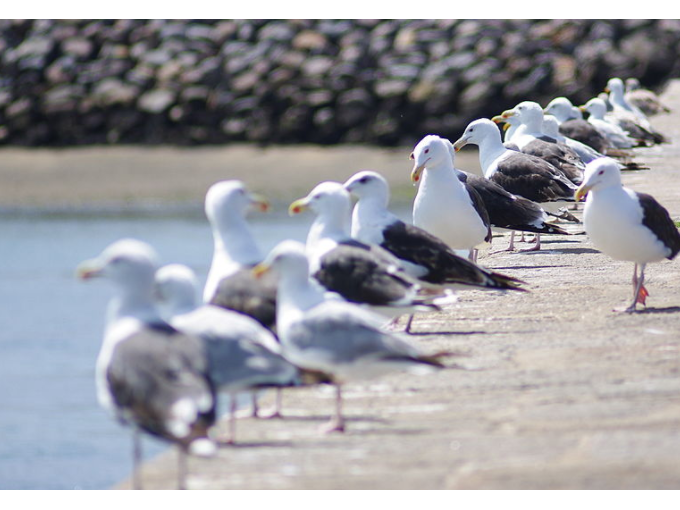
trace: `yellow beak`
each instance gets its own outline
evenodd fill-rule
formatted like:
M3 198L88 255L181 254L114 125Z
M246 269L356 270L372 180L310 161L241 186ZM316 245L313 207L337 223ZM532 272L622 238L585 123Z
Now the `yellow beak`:
M413 183L417 183L421 179L421 175L425 168L425 164L419 165L415 164L410 176L411 180Z
M258 209L262 212L266 212L269 210L270 206L269 202L264 196L256 194L251 194L252 204Z
M462 149L466 144L467 146L467 140L464 138L460 138L453 144L454 150L457 152Z
M306 198L302 198L297 200L296 200L290 204L288 211L290 216L298 214L308 209L308 204Z
M514 110L510 109L512 110L505 110L500 116L503 120L513 117L515 114Z
M262 262L253 267L251 271L253 275L256 279L260 278L270 270L270 266L266 263Z
M491 118L491 119L494 123L499 124L505 122L505 118L501 115L497 115Z
M582 185L575 191L574 197L576 202L580 202L582 199L588 192L591 188L590 186Z
M101 275L101 267L94 259L90 259L80 263L76 269L76 277L82 280L88 280L92 278L97 277Z

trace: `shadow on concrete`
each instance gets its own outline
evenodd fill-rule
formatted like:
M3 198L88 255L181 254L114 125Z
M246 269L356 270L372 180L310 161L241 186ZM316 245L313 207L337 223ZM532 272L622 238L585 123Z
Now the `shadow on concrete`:
M661 314L680 313L680 306L672 306L670 307L657 308L655 307L650 307L643 309L637 311L636 313L645 314Z

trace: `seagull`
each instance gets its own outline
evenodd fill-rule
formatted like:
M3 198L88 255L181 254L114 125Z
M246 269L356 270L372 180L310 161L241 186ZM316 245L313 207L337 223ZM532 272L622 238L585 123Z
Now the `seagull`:
M474 189L465 186L455 173L452 155L446 140L436 135L426 135L415 147L410 157L414 162L410 180L419 185L413 206L413 224L427 231L443 241L453 250L466 250L471 261L476 261L477 247L491 241L492 236L488 213L482 200Z
M203 300L208 303L249 315L270 329L275 327L275 316L276 282L271 278L253 279L250 269L264 258L246 220L246 215L251 208L256 207L262 211L268 210L268 204L265 199L249 192L241 181L235 180L218 181L210 187L205 197L205 212L211 226L214 240L214 250L212 262L204 289Z
M552 137L567 144L575 150L586 164L597 159L605 156L586 145L576 140L564 136L559 130L559 125L554 116L548 115L544 115L543 130L547 135ZM619 160L619 166L621 170L635 170L648 169L650 168L642 164L631 161L625 161ZM620 153L619 157L624 157L624 153ZM592 124L597 127L595 123Z
M435 236L416 226L405 223L388 210L389 194L389 186L385 178L377 172L361 171L348 179L344 185L345 189L358 197L352 216L352 237L367 244L377 244L401 260L403 266L412 276L430 283L456 289L467 288L479 288L487 290L521 290L519 280L482 268L470 260L460 257L445 243Z
M609 101L613 108L612 113L621 127L628 132L635 138L642 139L652 144L669 143L664 135L655 130L645 115L636 107L628 103L625 98L624 82L619 78L615 77L610 79L607 83L605 90L609 95Z
M376 317L372 312L347 301L325 299L324 295L309 277L309 267L304 245L296 241L282 241L273 249L264 261L252 270L257 274L272 272L279 276L277 303L277 329L283 350L288 358L298 366L327 374L336 388L335 413L323 430L327 432L345 432L346 423L342 410L342 388L345 384L377 377L396 371L404 371L421 374L433 372L444 367L440 359L444 354L426 355L420 352L394 333L389 333L376 326Z
M542 107L538 103L531 101L523 101L510 110L506 110L498 117L502 120L516 119L518 123L513 130L510 138L505 140L517 146L521 152L539 157L547 161L560 170L573 182L578 185L582 180L582 173L585 166L580 156L568 144L560 142L556 139L547 135L543 131L544 116Z
M271 417L281 417L280 388L302 385L302 373L281 355L281 347L273 333L249 316L214 305L197 305L197 283L195 273L188 267L182 264L169 264L157 270L155 280L155 295L170 324L178 330L202 338L208 361L208 373L217 390L230 396L229 437L224 441L232 445L235 441L235 424L237 395L245 392L254 395L257 390L265 388L275 388L277 392L276 406ZM254 416L259 417L256 404Z
M635 106L647 116L657 115L663 113L670 113L671 109L666 106L661 100L657 94L650 90L642 87L638 79L633 77L625 79L625 92L624 97L628 103Z
M568 137L579 141L591 147L595 150L603 154L607 154L610 144L603 134L591 124L584 120L581 110L570 102L568 98L561 96L550 101L544 110L544 114L548 114L553 116L558 120L560 132Z
M575 198L579 200L587 194L584 212L584 223L586 231L596 248L614 259L634 262L634 271L632 280L634 289L633 301L624 311L630 313L636 311L637 304L645 305L648 292L644 285L644 272L647 264L665 259L672 260L680 250L680 235L667 210L650 195L634 191L622 185L621 174L616 162L609 158L603 158L590 163L587 167L584 181L575 194Z
M175 444L179 448L178 485L183 490L186 486L186 454L213 456L218 448L208 434L215 421L216 398L213 384L209 377L207 361L202 343L197 337L180 332L162 320L153 300L153 287L158 258L153 248L146 243L133 239L122 239L109 246L98 256L80 264L77 271L81 279L104 277L112 281L117 289L117 294L109 303L104 339L96 364L97 395L100 404L121 422L133 427L133 488L141 488L139 465L141 461L141 431Z
M589 113L587 120L601 132L608 140L613 147L620 149L629 149L636 147L645 146L645 142L631 137L608 111L605 101L597 96L589 100L583 105L579 107L582 111Z
M549 114L544 114L543 118L542 131L545 135L554 139L559 143L567 144L580 158L583 161L584 165L604 155L591 147L579 141L566 136L559 130L559 123L555 117Z
M294 215L310 209L316 216L307 235L306 248L310 266L310 274L328 290L338 294L348 301L368 306L377 312L393 318L400 315L417 311L439 311L441 305L452 301L454 297L444 288L426 284L412 277L406 272L397 258L377 245L368 245L352 239L350 231L351 211L351 197L340 182L325 181L319 184L305 197L290 203L289 212Z
M456 152L469 143L479 145L480 164L485 177L497 183L509 192L540 204L547 211L556 213L560 203L573 202L573 194L577 186L567 179L561 171L541 158L508 149L502 144L500 132L495 123L488 119L478 119L469 124L462 135L453 145Z

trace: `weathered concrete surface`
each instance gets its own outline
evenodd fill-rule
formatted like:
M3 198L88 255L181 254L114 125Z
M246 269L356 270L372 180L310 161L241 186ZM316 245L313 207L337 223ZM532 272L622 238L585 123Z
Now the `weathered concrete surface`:
M443 312L419 317L411 340L427 351L454 350L466 355L450 362L464 369L452 368L424 378L398 374L368 383L347 386L345 393L348 431L341 435L321 435L318 429L332 410L332 393L323 388L293 389L284 395L285 420L239 420L237 446L225 446L214 459L191 459L189 485L193 489L637 489L680 489L680 264L677 260L648 266L649 308L638 314L614 313L612 308L628 304L631 295L632 264L617 262L595 251L585 235L546 239L542 252L483 254L480 263L526 280L531 292L503 294L474 291L462 293L460 301ZM648 164L652 170L626 174L625 183L636 190L653 193L677 220L680 215L680 129L670 115L653 119L655 126L674 140L669 146L640 150L638 160ZM146 464L143 473L146 488L173 488L176 484L174 451ZM675 83L666 91L666 101L680 112L680 83ZM507 239L497 237L493 249L505 248Z

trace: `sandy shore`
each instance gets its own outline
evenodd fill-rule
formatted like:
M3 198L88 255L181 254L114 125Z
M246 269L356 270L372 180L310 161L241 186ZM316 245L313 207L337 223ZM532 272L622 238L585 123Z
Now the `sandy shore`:
M332 394L325 388L295 389L284 394L284 420L239 420L237 446L221 448L215 459L190 459L189 487L195 489L644 489L680 489L680 265L677 260L648 267L649 306L643 313L623 314L611 312L630 300L632 264L613 261L595 250L577 224L567 226L576 235L548 238L539 253L482 253L480 263L525 280L531 292L504 294L475 291L461 292L460 301L443 312L418 317L411 340L426 351L453 350L465 353L452 368L427 377L395 375L364 384L349 385L345 391L348 429L344 435L322 435L318 429L332 410ZM388 174L396 187L410 193L408 150L385 151L360 148L320 149L311 147L259 150L240 147L221 149L93 149L74 151L24 151L4 148L0 197L4 206L53 206L118 201L130 203L143 199L200 201L208 185L218 178L243 178L258 190L288 201L326 178L341 180L357 170L370 168ZM625 174L625 181L631 188L653 194L678 220L680 213L680 128L669 115L654 119L654 125L674 141L667 146L638 150L638 161L648 164L652 170ZM172 451L145 465L143 475L146 488L175 488L175 455ZM680 112L680 82L675 82L665 91L666 102ZM457 166L467 169L477 163L471 152ZM506 239L495 239L493 249L505 248Z
M86 211L100 208L139 209L152 205L200 207L208 187L215 182L224 179L240 179L281 206L303 195L319 182L326 180L343 181L359 170L373 170L389 177L395 200L412 200L415 191L408 179L412 165L408 157L412 148L385 149L357 146L326 147L306 146L260 148L251 144L223 147L180 148L98 147L58 150L11 148L0 148L0 209L16 211L35 210L57 210ZM480 171L476 151L465 151L459 155L459 165L472 171Z

